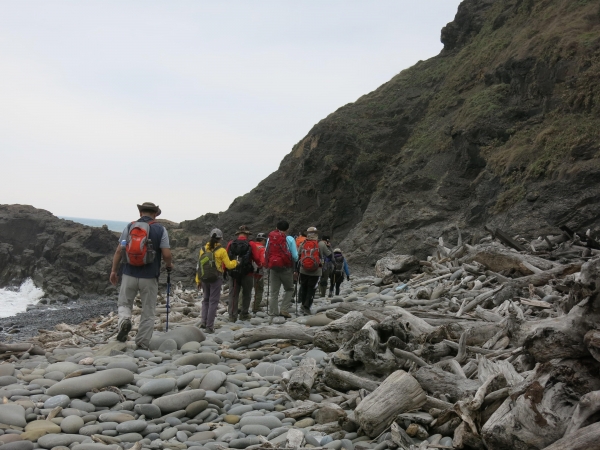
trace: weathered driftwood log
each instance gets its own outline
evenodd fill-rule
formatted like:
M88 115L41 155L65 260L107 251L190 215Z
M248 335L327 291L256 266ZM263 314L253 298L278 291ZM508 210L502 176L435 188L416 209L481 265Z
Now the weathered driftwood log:
M534 321L512 322L511 327L512 338L511 342L514 347L522 347L534 357L537 362L545 362L558 358L580 358L590 354L583 340L588 331L595 328L600 317L600 313L593 308L592 302L584 302L572 308L568 314L555 318L551 318Z
M414 373L414 377L425 390L430 393L437 393L446 395L453 401L457 401L466 397L474 395L480 387L482 383L477 380L471 380L443 370L441 368L433 366L422 367Z
M584 343L586 347L594 359L600 362L600 330L590 330L585 334L584 339Z
M304 358L301 362L298 368L293 371L287 387L287 391L293 399L300 400L306 400L310 395L311 390L318 372L315 359L311 358Z
M45 355L45 350L39 346L29 343L22 343L6 344L2 343L0 346L0 353L16 353L27 352L33 355Z
M314 340L314 345L319 347L326 352L332 352L338 350L344 343L349 341L369 320L359 311L353 311L348 313L340 319L334 321L323 327L315 333Z
M534 373L512 393L483 425L481 432L484 442L489 449L512 448L544 448L563 437L570 423L576 408L576 399L589 392L600 388L600 380L597 376L597 366L594 360L589 358L576 360L570 359L555 360L551 363L539 365Z
M357 422L368 436L372 437L376 437L390 425L398 414L417 409L423 405L426 401L426 395L417 381L409 374L401 370L390 374L386 379L378 388L365 398L362 401L355 410L355 414Z
M568 436L563 437L552 444L544 448L543 450L596 450L600 449L600 423L594 423L594 424L587 426Z
M501 245L489 245L476 248L473 253L469 255L465 258L478 262L494 272L517 270L524 275L534 274L554 268L557 264L545 259L512 251Z
M552 280L558 278L575 273L582 267L582 262L572 263L558 266L548 270L535 274L514 279L509 282L509 285L515 287L525 287L530 285L537 286L541 286L546 284Z
M302 417L309 416L320 407L320 404L307 400L295 407L284 411L284 415L288 418L294 418L294 419Z
M307 342L313 342L313 336L309 327L291 325L289 326L268 326L257 328L240 330L233 336L240 342L232 346L232 348L237 348L242 346L246 346L255 342L270 339L283 339Z
M415 338L417 338L430 333L436 328L427 323L426 321L414 315L408 311L398 306L385 306L384 312L393 314L397 316L397 320L401 322L406 332Z
M331 363L325 369L323 377L323 383L332 388L344 391L352 389L364 389L368 391L374 391L379 386L379 382L364 378L353 373L341 370Z
M333 355L333 362L337 365L343 367L353 367L360 363L364 364L365 370L369 373L377 375L387 375L395 370L398 365L396 358L386 346L381 344L380 337L376 328L379 324L374 320L367 323L346 343Z
M589 417L600 410L600 391L593 391L582 396L573 414L564 436L566 437L577 432Z

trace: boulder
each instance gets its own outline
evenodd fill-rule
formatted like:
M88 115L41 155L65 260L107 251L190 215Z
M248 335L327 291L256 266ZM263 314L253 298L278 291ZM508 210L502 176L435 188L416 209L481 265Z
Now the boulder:
M200 389L192 389L194 390L183 391L176 394L161 397L153 400L152 404L158 406L163 414L163 415L169 413L181 410L185 410L187 406L196 401L203 400L206 394L204 390Z
M194 326L181 326L159 336L154 336L149 343L150 350L157 350L163 342L168 339L172 339L176 342L179 350L186 342L201 342L205 340L205 337L202 331L198 328Z
M46 395L58 395L62 394L67 395L71 398L75 398L83 395L93 389L98 389L110 386L121 386L133 382L134 376L132 372L128 370L120 368L102 370L92 374L66 379L61 381L47 389Z

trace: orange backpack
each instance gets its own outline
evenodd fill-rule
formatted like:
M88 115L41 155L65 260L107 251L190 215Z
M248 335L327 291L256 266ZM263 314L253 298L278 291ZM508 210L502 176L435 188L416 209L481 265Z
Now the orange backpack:
M315 240L306 240L301 244L300 255L300 265L305 271L309 272L313 272L318 270L321 264L319 250L319 242Z
M151 263L155 260L156 254L150 237L150 225L156 223L153 221L147 222L137 221L131 223L128 234L126 247L125 248L125 256L127 263L133 266L143 266Z

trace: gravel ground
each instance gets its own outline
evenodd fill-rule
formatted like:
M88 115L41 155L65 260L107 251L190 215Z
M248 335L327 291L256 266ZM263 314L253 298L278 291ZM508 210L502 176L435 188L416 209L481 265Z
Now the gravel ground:
M0 341L7 342L22 341L38 334L38 329L51 329L56 325L60 323L77 324L94 317L107 314L112 311L117 311L116 298L112 298L100 297L102 298L80 300L66 304L46 306L40 305L28 311L20 313L15 316L0 318Z

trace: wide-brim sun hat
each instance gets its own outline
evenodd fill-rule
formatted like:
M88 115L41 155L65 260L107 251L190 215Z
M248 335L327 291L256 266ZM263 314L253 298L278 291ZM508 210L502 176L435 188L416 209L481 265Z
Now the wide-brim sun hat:
M334 253L342 253L341 249L340 248L336 248L332 251L334 251Z
M237 232L235 234L237 235L242 234L251 235L252 233L246 225L243 225L239 227Z
M145 202L140 205L141 204L137 204L137 207L140 212L143 211L150 211L156 213L156 216L159 216L162 212L158 205L153 204L155 203L149 202Z
M307 230L307 238L310 239L314 239L318 238L318 231L316 227L309 227Z

